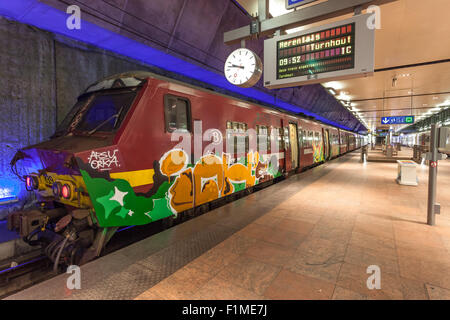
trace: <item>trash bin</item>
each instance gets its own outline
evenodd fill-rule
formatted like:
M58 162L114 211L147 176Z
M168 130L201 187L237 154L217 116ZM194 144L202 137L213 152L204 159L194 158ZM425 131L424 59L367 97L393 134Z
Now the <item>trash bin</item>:
M399 184L413 186L417 186L418 184L418 180L417 176L416 169L417 164L414 161L410 160L397 160L398 166L398 175L396 180Z
M365 162L365 160L368 156L368 145L366 145L361 147L361 162Z

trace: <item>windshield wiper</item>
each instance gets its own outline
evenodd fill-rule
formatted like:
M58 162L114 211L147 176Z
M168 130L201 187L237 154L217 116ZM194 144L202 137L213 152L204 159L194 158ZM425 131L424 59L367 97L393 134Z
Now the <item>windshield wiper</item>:
M123 109L123 107L121 107L121 108L118 112L107 119L100 124L95 128L88 132L88 134L89 136L96 132L99 129L114 118L116 118L115 122L114 123L113 129L115 128L117 124Z

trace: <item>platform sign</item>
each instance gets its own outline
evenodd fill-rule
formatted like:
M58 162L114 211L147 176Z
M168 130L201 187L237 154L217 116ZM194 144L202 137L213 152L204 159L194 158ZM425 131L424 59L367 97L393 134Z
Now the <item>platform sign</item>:
M368 28L367 23L370 13L353 17L349 19L291 34L275 37L264 41L264 86L270 89L296 86L372 75L374 70L374 30Z
M385 125L402 124L413 124L414 122L414 116L398 116L396 117L382 117L381 120L381 124Z
M286 0L286 9L290 9L307 4L312 2L319 1L317 0Z

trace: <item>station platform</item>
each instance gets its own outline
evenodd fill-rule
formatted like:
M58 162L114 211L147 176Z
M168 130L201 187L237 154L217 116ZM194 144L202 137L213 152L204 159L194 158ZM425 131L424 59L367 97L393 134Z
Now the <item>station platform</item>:
M63 274L6 298L15 299L253 299L450 299L450 160L439 162L437 200L442 204L441 214L436 217L436 226L426 226L427 186L428 167L418 166L419 185L415 187L396 184L397 165L392 163L360 162L360 152L353 152L245 197L82 266L81 271L81 290L68 290L66 284L69 274ZM381 289L367 289L367 268L372 265L379 266L381 271Z
M391 157L387 157L385 153L383 153L381 146L377 146L373 150L369 145L368 150L368 154L367 161L374 162L394 162L394 163L398 160L412 160L413 158L413 153L414 155L413 149L408 147L404 147L403 146L401 150L396 150L396 154L395 155Z

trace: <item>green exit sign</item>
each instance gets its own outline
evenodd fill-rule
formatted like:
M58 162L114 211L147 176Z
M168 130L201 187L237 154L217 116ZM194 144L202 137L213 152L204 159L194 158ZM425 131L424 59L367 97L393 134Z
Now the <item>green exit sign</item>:
M405 123L409 123L407 124L411 123L414 123L414 117L410 116L409 116L405 118Z

